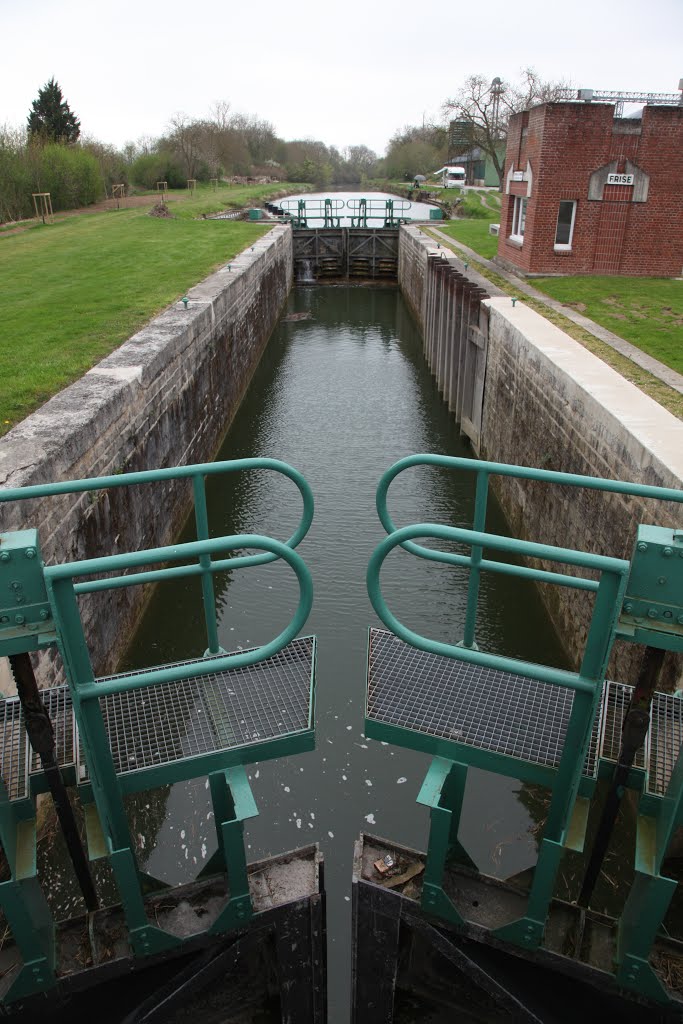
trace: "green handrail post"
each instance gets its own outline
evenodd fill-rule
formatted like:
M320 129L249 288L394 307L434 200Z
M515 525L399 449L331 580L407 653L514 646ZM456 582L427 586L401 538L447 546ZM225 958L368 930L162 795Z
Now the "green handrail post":
M214 655L223 652L219 643L214 589L210 554L206 553L199 556L199 563L202 568L201 584L208 643L207 655ZM193 489L197 540L210 539L206 498L205 479L203 475L195 475L193 479Z
M468 589L463 641L463 646L470 648L475 646L475 634L483 551L482 547L474 544L471 550L471 564ZM488 495L488 484L489 476L485 471L477 475L473 529L482 534L485 530Z

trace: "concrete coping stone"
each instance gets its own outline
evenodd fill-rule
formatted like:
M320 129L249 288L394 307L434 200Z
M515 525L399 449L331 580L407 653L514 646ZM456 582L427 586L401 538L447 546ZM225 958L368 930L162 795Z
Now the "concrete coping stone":
M583 391L603 407L607 416L613 417L626 429L683 484L683 422L601 360L587 349L541 315L522 303L513 304L509 296L484 300L486 305L513 328L550 361L573 379Z

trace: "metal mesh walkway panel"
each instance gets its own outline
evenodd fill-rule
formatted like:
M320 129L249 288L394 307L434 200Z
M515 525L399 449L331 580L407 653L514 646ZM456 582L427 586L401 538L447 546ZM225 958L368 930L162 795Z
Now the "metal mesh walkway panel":
M304 731L312 727L311 685L314 645L313 637L296 639L276 655L253 666L206 674L192 679L166 683L101 698L100 704L117 775L167 764L199 755L242 747ZM142 675L150 669L102 678L100 682ZM82 750L79 754L80 779L89 777ZM179 664L196 665L204 659Z
M442 738L543 766L558 767L573 703L573 691L562 687L420 651L403 642L388 631L371 628L369 651L367 713L369 719ZM592 776L596 770L597 727L597 715L584 772Z
M651 717L648 792L662 796L666 791L683 742L683 700L673 695L657 692L653 699Z
M312 729L311 687L314 657L314 638L298 638L274 656L253 666L208 674L189 680L164 684L102 698L100 704L118 775L197 756L252 745ZM40 758L28 746L21 705L17 696L0 701L0 768L10 801L28 797L28 775L41 772ZM53 724L58 762L62 768L78 763L80 781L89 778L80 745L68 686L60 686L40 691ZM124 679L142 672L107 677ZM182 663L192 666L205 659Z

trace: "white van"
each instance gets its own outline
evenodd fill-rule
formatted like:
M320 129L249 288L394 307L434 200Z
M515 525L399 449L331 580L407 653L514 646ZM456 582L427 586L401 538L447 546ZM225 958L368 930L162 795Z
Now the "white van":
M442 169L442 183L444 188L455 187L460 187L465 185L466 174L464 166L447 166Z

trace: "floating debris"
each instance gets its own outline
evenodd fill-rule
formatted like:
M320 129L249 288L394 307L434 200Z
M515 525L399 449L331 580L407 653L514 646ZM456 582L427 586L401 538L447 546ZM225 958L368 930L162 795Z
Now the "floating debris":
M299 312L297 313L291 313L286 316L282 319L282 322L295 322L307 320L312 320L312 312Z
M374 862L374 869L381 875L386 875L395 864L395 860L387 853L384 857Z

